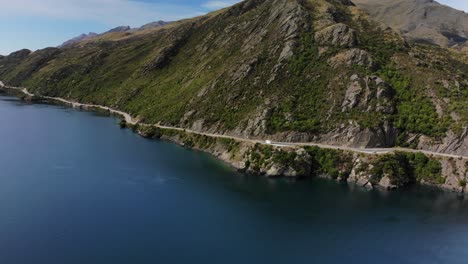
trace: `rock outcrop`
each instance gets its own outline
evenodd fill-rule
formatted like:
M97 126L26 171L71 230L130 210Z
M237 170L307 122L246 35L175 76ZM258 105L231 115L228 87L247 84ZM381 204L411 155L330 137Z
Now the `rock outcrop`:
M355 74L350 77L350 82L346 91L344 100L342 104L342 111L344 112L355 108L359 108L363 111L367 112L372 111L378 112L386 114L391 114L395 112L395 108L393 100L395 92L392 87L377 76L367 76L362 78Z
M363 87L361 86L360 79L357 75L353 75L350 79L351 82L346 91L345 97L343 102L342 105L342 110L343 112L348 110L354 108L359 105L363 95Z
M357 34L355 30L344 24L338 23L327 27L319 31L315 35L315 39L318 44L324 46L332 46L345 47L350 48L356 46L358 42Z
M444 183L440 186L436 186L439 187L456 192L465 193L468 181L468 160L448 158L441 160L442 166L442 174L444 178ZM427 184L432 185L429 183L422 183Z
M440 140L435 140L426 136L420 136L419 139L418 149L422 149L432 151L434 152L447 153L466 156L468 153L468 128L465 127L460 135L456 135L453 131L449 131L446 137L445 137Z
M315 140L321 143L333 145L344 146L359 148L383 148L396 146L397 131L390 123L386 122L378 128L363 128L356 124L352 124L342 125L342 127L325 134L317 136Z
M360 49L355 48L353 49L346 50L337 54L333 57L328 60L328 62L333 68L337 68L341 66L361 66L372 69L376 66L372 57L369 53L365 51Z

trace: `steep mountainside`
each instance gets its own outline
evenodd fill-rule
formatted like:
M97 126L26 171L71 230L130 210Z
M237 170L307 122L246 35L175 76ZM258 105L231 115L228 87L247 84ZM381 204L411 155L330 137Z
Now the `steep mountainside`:
M404 36L413 41L429 43L439 45L445 47L451 47L455 46L462 47L468 47L468 15L464 12L449 7L432 0L353 0L353 2L370 13L373 17L391 27L400 31Z
M145 121L252 138L269 138L287 141L314 141L340 145L369 147L408 146L449 153L468 154L468 65L461 55L441 48L409 44L390 29L383 29L347 0L246 0L230 8L192 19L172 23L162 27L136 31L112 32L61 49L51 48L33 52L23 50L0 59L0 80L10 85L25 86L35 93L66 98L78 101L105 105L124 110Z

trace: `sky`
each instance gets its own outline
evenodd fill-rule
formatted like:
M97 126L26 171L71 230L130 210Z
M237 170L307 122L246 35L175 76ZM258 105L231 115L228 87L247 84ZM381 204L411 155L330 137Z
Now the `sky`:
M0 55L7 55L12 52L24 48L33 50L53 46L57 46L69 39L84 33L92 32L101 33L118 26L125 25L137 27L150 22L159 20L170 21L201 15L211 11L232 5L241 0L0 0ZM453 7L468 12L468 0L439 0L439 2Z

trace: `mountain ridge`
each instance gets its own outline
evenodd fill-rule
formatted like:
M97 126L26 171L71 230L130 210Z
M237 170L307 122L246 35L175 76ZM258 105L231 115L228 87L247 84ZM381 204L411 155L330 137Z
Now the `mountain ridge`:
M58 48L62 48L82 41L96 36L99 34L92 32L91 32L87 34L82 34L78 36L66 41L59 46L58 47Z
M461 49L468 47L468 15L466 12L444 5L432 0L352 0L357 6L367 11L371 16L398 31L409 40L417 42L428 43L445 47L453 47Z
M127 26L119 26L100 34L92 32L91 32L87 34L82 34L78 36L66 41L57 48L64 48L64 47L79 43L83 41L88 40L95 37L102 36L107 34L118 33L126 32L131 30L134 31L138 31L149 30L165 26L171 23L172 22L167 22L161 20L148 23L138 28L136 28L132 29L131 27Z

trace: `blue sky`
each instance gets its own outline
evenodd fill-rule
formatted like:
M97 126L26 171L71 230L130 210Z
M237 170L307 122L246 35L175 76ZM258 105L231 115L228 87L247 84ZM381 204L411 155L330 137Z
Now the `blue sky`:
M82 33L93 32L99 33L120 25L129 25L133 27L137 27L149 22L160 20L170 21L200 15L239 2L239 0L0 0L1 13L0 18L0 54L5 55L22 48L26 48L34 50L50 46L56 46L69 39ZM458 9L468 11L468 0L440 0L439 2L452 6Z

